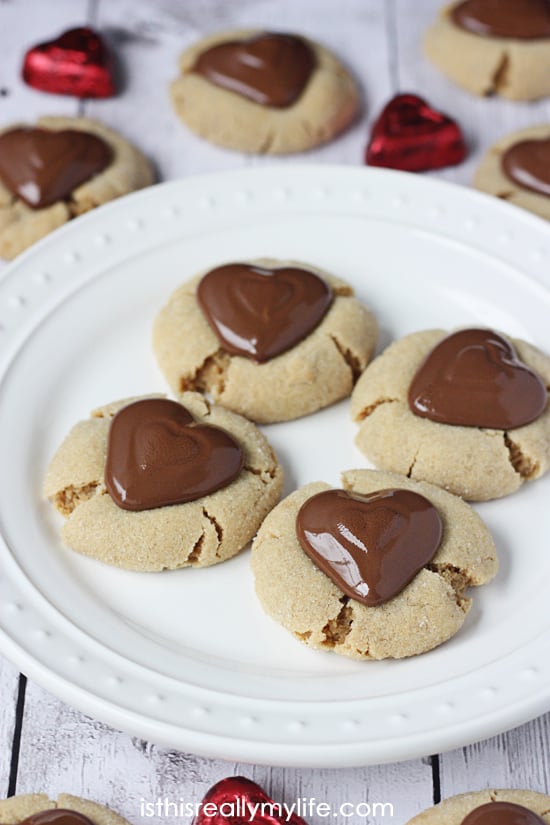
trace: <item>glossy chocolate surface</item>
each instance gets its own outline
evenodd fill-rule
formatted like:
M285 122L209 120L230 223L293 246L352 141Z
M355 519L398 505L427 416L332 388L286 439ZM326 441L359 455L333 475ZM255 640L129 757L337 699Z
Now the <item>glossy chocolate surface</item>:
M297 536L303 550L320 569L348 596L368 606L380 605L400 593L421 569L432 560L440 544L443 530L441 518L436 508L424 497L411 491L399 489L387 489L364 495L337 489L318 493L303 504L298 514L296 524Z
M217 336L223 349L232 354L245 356L260 363L267 361L290 349L308 336L324 317L332 301L332 290L319 276L307 270L291 267L285 267L273 270L249 264L235 263L216 268L202 277L197 290L197 299L207 320Z
M512 344L491 330L483 329L465 329L449 335L436 345L420 366L410 385L408 396L409 407L415 415L445 424L505 430L513 429L532 422L540 416L547 404L547 390L541 378L520 360Z
M76 811L70 809L54 808L37 813L30 816L23 820L19 825L94 825L94 823L86 816Z
M546 139L523 141L513 145L502 155L501 164L504 174L521 187L546 196L550 196L550 138Z
M111 163L113 154L109 145L96 135L78 130L57 131L38 128L17 128L0 135L0 177L7 188L33 209L40 209L69 198L74 189L104 170Z
M238 476L243 466L243 452L238 443L225 430L196 423L186 408L176 402L164 399L144 399L122 408L112 419L109 435L105 473L105 483L108 491L116 504L123 509L135 511L146 510L196 500L226 486Z
M550 0L466 0L453 8L451 12L451 17L455 24L471 33L482 36L520 39L525 40L541 39L550 37Z
M246 40L221 43L210 48L200 54L193 68L194 72L200 74L214 84L263 106L281 108L289 107L299 98L308 82L316 63L313 51L303 39L288 34L264 33Z
M499 801L485 804L470 812L462 822L461 825L545 825L544 820L536 814L523 806L508 802L497 802Z

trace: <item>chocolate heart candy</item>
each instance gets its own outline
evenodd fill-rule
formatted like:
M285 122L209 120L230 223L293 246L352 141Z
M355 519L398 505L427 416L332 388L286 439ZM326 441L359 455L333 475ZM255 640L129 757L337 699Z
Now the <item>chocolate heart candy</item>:
M93 822L86 816L76 811L70 809L54 808L31 815L18 824L21 825L93 825Z
M29 85L42 91L58 94L66 94L81 98L103 98L112 96L115 92L111 59L104 42L96 32L86 27L79 27L67 31L54 40L39 44L31 48L25 55L22 73L24 81Z
M32 208L39 209L69 197L74 189L105 169L112 160L112 150L102 139L93 134L77 130L52 131L39 128L17 128L0 135L0 177L8 189Z
M520 360L512 344L491 330L483 329L466 329L452 334L442 340L428 355L419 368L410 385L408 396L409 407L415 415L446 424L506 430L523 426L537 419L545 408L547 401L547 390L540 377Z
M212 786L203 799L199 812L193 825L257 825L307 825L303 819L269 797L261 787L254 782L244 777L238 776L233 776L224 779Z
M536 814L523 806L507 802L492 802L483 805L468 814L462 822L462 825L544 825L544 820Z
M296 522L298 540L306 554L346 595L368 606L380 605L400 593L421 569L432 560L440 544L443 529L440 515L430 501L415 492L399 489L387 489L364 495L341 490L331 490L320 493L307 500L299 511Z
M503 171L510 179L523 188L528 189L542 195L550 196L550 138L546 139L523 141L513 145L502 155L501 164Z
M243 466L243 453L241 447L228 433L216 427L197 424L186 408L176 402L164 399L144 399L124 407L114 416L110 426L105 473L105 484L115 503L123 509L135 511L146 510L196 500L226 486L238 476Z
M454 7L451 13L451 17L455 24L476 35L530 40L550 37L550 3L546 0L466 0Z
M285 267L274 270L247 264L229 264L210 271L201 279L197 291L197 298L206 318L221 342L222 347L231 354L242 355L261 363L271 359L291 348L306 337L321 321L328 309L332 299L331 289L320 277L309 271L292 267Z
M315 56L308 44L300 38L285 34L265 33L246 40L225 42L214 46L200 54L193 68L194 72L200 74L216 85L235 93L264 106L283 108L290 106L299 98L308 82L315 65Z
M446 115L430 107L424 99L412 94L401 94L394 97L386 106L373 126L365 157L366 163L370 165L409 171L420 171L439 168L460 163L466 155L466 147L460 128L456 122Z

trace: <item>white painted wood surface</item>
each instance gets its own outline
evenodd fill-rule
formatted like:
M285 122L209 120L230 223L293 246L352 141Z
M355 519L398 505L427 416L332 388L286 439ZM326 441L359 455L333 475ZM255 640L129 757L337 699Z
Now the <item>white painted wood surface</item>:
M334 143L300 157L300 162L361 164L369 124L394 91L415 91L460 120L472 149L469 159L461 166L435 174L467 185L484 150L501 134L534 123L550 122L550 101L528 104L475 99L453 87L422 58L420 44L422 32L436 13L438 0L154 0L0 0L0 114L0 126L19 120L31 121L40 114L85 112L119 129L138 144L155 162L161 179L266 163L286 163L290 160L242 156L208 145L187 132L172 113L166 93L167 82L176 74L177 55L182 48L207 32L236 27L256 27L303 32L333 48L353 70L365 91L363 115L347 134ZM549 792L550 715L507 734L439 757L365 769L309 771L237 765L174 752L137 740L86 717L30 682L16 727L16 704L21 683L12 665L0 658L0 793L6 795L9 786L18 793L40 790L53 794L64 790L109 804L137 823L140 801L160 797L197 802L212 783L229 774L242 773L260 782L275 798L289 802L304 796L330 801L334 808L342 802L392 801L395 811L393 822L403 823L437 797L486 786L514 786ZM69 98L53 97L25 87L18 77L24 48L86 21L98 26L110 37L125 72L124 90L116 99L82 104ZM380 823L388 819L374 817L362 821ZM167 825L178 820L166 817Z

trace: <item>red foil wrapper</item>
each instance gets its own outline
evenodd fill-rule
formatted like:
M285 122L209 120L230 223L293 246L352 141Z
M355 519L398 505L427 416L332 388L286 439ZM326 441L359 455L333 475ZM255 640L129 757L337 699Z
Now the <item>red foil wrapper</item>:
M436 169L460 163L466 157L467 151L461 130L456 121L434 109L421 97L411 94L401 94L394 97L386 106L373 126L369 143L366 150L365 161L368 165L415 172Z
M54 40L36 45L27 51L24 60L22 75L25 82L32 87L49 93L69 95L80 98L104 98L113 96L115 92L112 62L108 49L99 34L86 26L66 31Z

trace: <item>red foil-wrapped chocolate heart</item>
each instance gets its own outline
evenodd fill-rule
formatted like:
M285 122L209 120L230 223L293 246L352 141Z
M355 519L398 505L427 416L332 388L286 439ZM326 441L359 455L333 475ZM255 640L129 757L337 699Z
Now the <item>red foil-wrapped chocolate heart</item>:
M434 109L423 98L410 94L401 94L396 96L386 105L372 129L371 136L364 159L368 165L414 172L435 169L458 164L465 158L467 151L461 130L457 123L446 115Z
M28 50L25 56L22 72L23 79L29 85L44 92L69 95L80 98L104 98L114 96L115 90L111 56L102 38L90 28L81 27L66 31L54 40L39 44Z
M273 801L258 784L244 777L237 776L225 778L211 787L203 799L200 810L193 825L243 825L248 822L252 825L307 825L303 819L281 804Z

